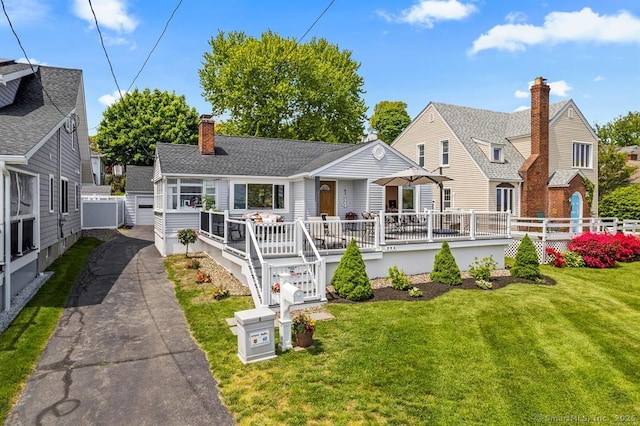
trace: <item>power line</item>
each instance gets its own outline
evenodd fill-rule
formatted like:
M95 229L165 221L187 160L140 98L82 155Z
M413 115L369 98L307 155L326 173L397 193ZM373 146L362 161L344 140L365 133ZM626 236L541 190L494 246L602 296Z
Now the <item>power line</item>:
M10 28L17 42L25 57L25 59L30 67L37 81L49 100L55 108L62 116L66 118L67 114L63 113L61 110L53 100L44 86L41 80L41 76L37 73L26 52L25 48L24 48L20 39L15 30L8 14L6 8L4 0L0 0L4 14L6 18Z
M119 85L110 59L105 45L102 33L100 29L96 15L94 10L92 4L91 0L88 0L89 5L94 18L95 23L96 27L104 53L110 69L113 78L117 89L121 99L123 98L122 92Z
M129 91L145 67L151 56L154 51L167 30L169 25L178 9L181 5L183 0L179 0L178 4L177 4L166 23L161 33L158 38L153 47L150 51L143 64L131 83L127 89Z
M296 46L302 40L306 37L306 36L329 9L333 4L335 0L331 0L329 4L327 6L323 11L316 19L297 42L296 41Z

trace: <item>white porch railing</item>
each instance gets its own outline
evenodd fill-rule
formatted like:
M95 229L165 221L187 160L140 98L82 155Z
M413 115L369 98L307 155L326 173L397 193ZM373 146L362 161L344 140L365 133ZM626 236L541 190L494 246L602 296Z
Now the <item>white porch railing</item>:
M516 237L521 237L527 234L531 237L535 237L543 241L550 240L571 240L572 238L585 232L609 232L613 233L625 230L625 222L621 222L616 218L538 218L514 217L511 221L511 232ZM627 228L628 233L635 229L633 222L640 222L640 221L628 221Z

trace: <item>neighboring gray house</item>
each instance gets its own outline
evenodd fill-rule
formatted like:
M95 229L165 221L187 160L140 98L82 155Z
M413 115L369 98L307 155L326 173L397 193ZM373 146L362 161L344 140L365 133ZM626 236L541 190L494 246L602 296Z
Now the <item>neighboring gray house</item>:
M345 218L347 212L379 211L386 209L385 200L395 200L400 212L421 211L432 206L431 185L404 187L384 187L371 183L375 179L411 167L417 167L415 163L380 140L359 144L344 144L265 138L214 135L214 122L205 116L200 122L199 145L171 144L158 144L156 148L154 175L156 245L161 254L166 255L184 251L176 238L177 230L189 227L198 229L202 197L206 194L212 195L218 210L227 210L232 217L255 211L271 212L289 221L323 214Z
M0 263L2 267L1 311L11 310L11 299L36 278L50 264L80 237L81 187L83 183L93 183L90 162L86 114L82 74L81 70L23 64L0 58L0 189L2 207L0 211L0 234L3 242L0 246Z
M125 220L127 226L142 225L153 225L153 202L154 200L152 176L153 178L153 166L143 166L127 165L125 174L126 178L125 189L125 203L126 209Z

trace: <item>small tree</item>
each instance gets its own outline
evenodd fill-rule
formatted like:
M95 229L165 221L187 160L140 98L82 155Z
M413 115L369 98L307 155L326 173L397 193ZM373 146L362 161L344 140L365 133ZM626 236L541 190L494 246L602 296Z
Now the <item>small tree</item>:
M186 246L185 256L188 257L188 250L189 244L192 244L196 242L197 236L196 231L192 229L183 229L178 231L177 236L178 240L181 244Z
M366 268L359 249L353 238L348 245L332 278L331 283L339 295L349 300L356 301L365 300L373 296L373 294L369 278L366 272Z
M430 280L450 285L458 285L462 284L462 280L460 270L450 250L448 243L445 240L442 244L441 250L435 255L434 268L430 275Z
M536 280L540 278L540 271L538 258L535 247L527 233L518 247L516 254L514 266L511 268L510 272L511 276L532 280Z

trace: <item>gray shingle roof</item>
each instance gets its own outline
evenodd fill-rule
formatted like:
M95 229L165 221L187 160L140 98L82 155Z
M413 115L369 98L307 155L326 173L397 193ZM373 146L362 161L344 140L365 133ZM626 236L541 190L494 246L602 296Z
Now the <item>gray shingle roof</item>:
M517 180L521 178L518 172L525 160L521 153L509 142L509 138L528 135L531 133L530 120L530 110L525 110L512 113L505 113L433 102L433 106L447 123L473 159L489 179L500 180ZM504 163L491 162L473 139L479 139L494 144L503 146ZM550 122L569 101L549 105Z
M153 192L154 189L152 181L153 175L153 166L144 166L126 165L126 192Z
M558 187L567 186L575 176L579 174L582 175L582 171L575 169L570 169L568 170L557 170L553 172L549 180L548 185L550 187Z
M160 143L155 148L163 174L203 174L225 176L270 176L287 177L301 173L310 172L362 147L364 144L345 144L279 139L215 135L215 155L201 155L197 145L172 144Z
M68 114L75 108L82 75L81 70L39 66L37 74L23 77L14 102L0 109L0 154L7 155L24 155L37 144L54 128L64 119L63 114ZM62 113L58 111L44 92L38 80L40 78L48 93Z

